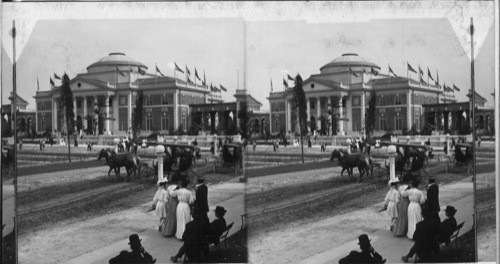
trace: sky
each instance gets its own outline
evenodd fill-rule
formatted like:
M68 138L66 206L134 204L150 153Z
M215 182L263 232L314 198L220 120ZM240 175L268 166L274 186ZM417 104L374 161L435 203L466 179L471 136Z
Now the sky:
M282 78L288 73L292 75L300 73L304 79L319 72L319 68L344 53L354 52L363 58L380 66L385 74L389 63L397 75L406 76L407 61L415 68L420 65L427 74L427 66L434 77L438 70L440 80L450 86L454 84L462 90L455 95L459 101L467 100L465 95L470 87L470 37L468 31L470 17L474 17L476 86L478 92L493 105L494 75L494 3L490 1L462 2L458 1L425 2L359 2L257 2L153 3L3 3L2 19L2 104L8 103L7 97L12 89L12 39L8 34L15 18L18 34L16 39L17 79L18 94L30 103L29 107L34 108L37 77L40 81L40 90L49 90L49 76L66 72L72 77L84 72L87 66L112 52L122 52L149 67L148 73L154 73L155 62L165 75L173 75L173 60L182 68L187 64L193 73L196 66L200 74L205 69L208 82L228 88L228 92L222 94L225 101L234 101L233 95L237 87L243 88L269 108L267 98L272 78L275 90L282 88Z

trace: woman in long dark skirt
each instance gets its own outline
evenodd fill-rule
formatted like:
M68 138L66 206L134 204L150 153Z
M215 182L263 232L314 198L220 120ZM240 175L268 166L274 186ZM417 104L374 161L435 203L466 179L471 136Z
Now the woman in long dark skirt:
M168 200L165 206L166 213L166 217L163 223L161 231L163 236L170 237L174 236L176 232L177 222L177 217L176 213L177 209L177 206L179 202L177 197L173 197L172 194L175 190L179 188L179 183L180 179L178 175L173 175L171 180L175 183L167 187L167 196Z
M402 194L409 186L408 184L411 179L411 175L407 174L402 177L403 183L399 186L398 190L401 196L397 204L397 208L398 216L393 227L392 231L395 236L400 237L406 236L408 229L408 207L410 202L408 197L403 197Z

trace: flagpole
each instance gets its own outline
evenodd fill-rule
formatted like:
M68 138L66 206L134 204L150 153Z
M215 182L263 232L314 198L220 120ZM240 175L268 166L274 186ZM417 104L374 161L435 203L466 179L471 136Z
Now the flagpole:
M476 164L476 155L475 151L476 147L476 140L475 117L475 86L474 63L474 40L473 36L474 32L473 19L471 16L470 20L470 24L471 46L471 86L472 94L471 98L472 102L472 143L473 141L472 147L473 163L472 161L473 167L472 165L473 173L473 179L474 193L478 192L477 191ZM476 195L474 195L474 211L476 211L477 199ZM477 223L477 213L474 213L474 223ZM477 241L477 226L475 225L476 232L474 232L475 237L475 241ZM475 253L478 249L477 243L475 243ZM478 260L477 254L474 254L476 263Z
M18 194L17 183L17 138L18 140L17 133L17 98L16 75L16 44L15 46L16 35L15 20L13 20L12 30L13 46L13 106L14 104L13 111L13 119L11 116L11 121L14 125L14 145L13 149L14 165L14 183L15 197L18 197L17 192ZM19 248L18 245L18 241L17 237L18 231L18 226L16 223L18 218L17 201L19 199L14 199L14 206L15 216L14 223L15 231L14 229L16 239L15 240L15 248ZM16 249L15 258L18 261L18 252Z
M237 90L239 90L239 68L237 71Z

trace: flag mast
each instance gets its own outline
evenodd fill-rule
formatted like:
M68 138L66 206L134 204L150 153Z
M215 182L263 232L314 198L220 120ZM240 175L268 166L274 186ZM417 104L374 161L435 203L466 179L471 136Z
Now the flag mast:
M473 19L471 16L470 20L470 24L471 46L471 90L472 94L471 98L472 102L472 110L471 108L472 114L472 150L473 160L472 164L473 174L473 185L475 194L477 190L476 165L476 155L475 151L476 147L476 140L475 117L475 85L474 62L474 37L473 39L474 32ZM476 208L477 202L477 198L474 194L474 209L478 209ZM474 214L474 223L477 223L477 214ZM477 243L475 243L475 253L478 249ZM475 241L477 241L477 232L474 232L475 237ZM477 263L478 259L477 254L475 254L475 260ZM478 231L476 225L474 228Z
M13 20L12 28L13 48L13 100L12 102L14 106L13 109L13 119L11 116L11 121L14 125L14 139L13 156L16 157L17 155L17 142L18 138L17 131L17 100L16 77L16 48L15 44L16 36L15 20ZM17 160L18 159L14 158L14 183L15 197L19 197L17 195L18 188L17 190ZM19 199L15 199L15 223L18 219L17 200ZM14 224L15 228L14 232L17 236L18 232L18 225ZM16 238L15 243L15 247L18 248L18 241ZM15 259L18 260L18 252L16 249L16 253Z

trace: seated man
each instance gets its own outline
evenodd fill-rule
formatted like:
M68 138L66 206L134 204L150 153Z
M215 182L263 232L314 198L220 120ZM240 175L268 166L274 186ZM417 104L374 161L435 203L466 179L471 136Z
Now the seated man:
M414 244L407 255L402 257L403 262L408 262L409 258L413 257L415 253L421 262L432 262L434 258L439 250L439 246L436 238L439 233L440 228L439 225L439 221L435 217L431 217L430 211L424 207L421 214L422 214L423 220L417 223L415 232L413 236L414 240Z
M141 240L137 234L132 234L129 238L129 244L133 252L129 252L125 250L121 251L119 255L109 260L109 264L116 264L137 263L155 263L157 259L153 259L151 255L146 252L144 248L141 244Z
M386 261L381 255L377 253L371 245L370 240L366 234L363 234L358 237L358 246L359 244L362 252L353 251L347 256L339 260L339 264L356 263L385 263Z
M440 233L437 237L438 242L441 243L449 243L450 241L450 237L453 233L454 232L457 225L456 218L455 220L454 216L457 210L452 206L447 206L445 210L446 215L446 219L441 222L441 231Z
M205 240L206 236L208 233L208 228L207 223L196 211L193 215L193 220L187 223L185 230L183 234L182 239L184 243L179 250L178 253L170 258L174 263L186 253L188 259L193 262L201 261L201 254L204 248Z
M224 218L225 213L227 212L224 207L218 205L214 211L216 218L215 220L210 223L209 228L209 233L207 237L207 240L209 244L213 244L217 245L220 241L220 237L225 230L226 228L226 222Z

